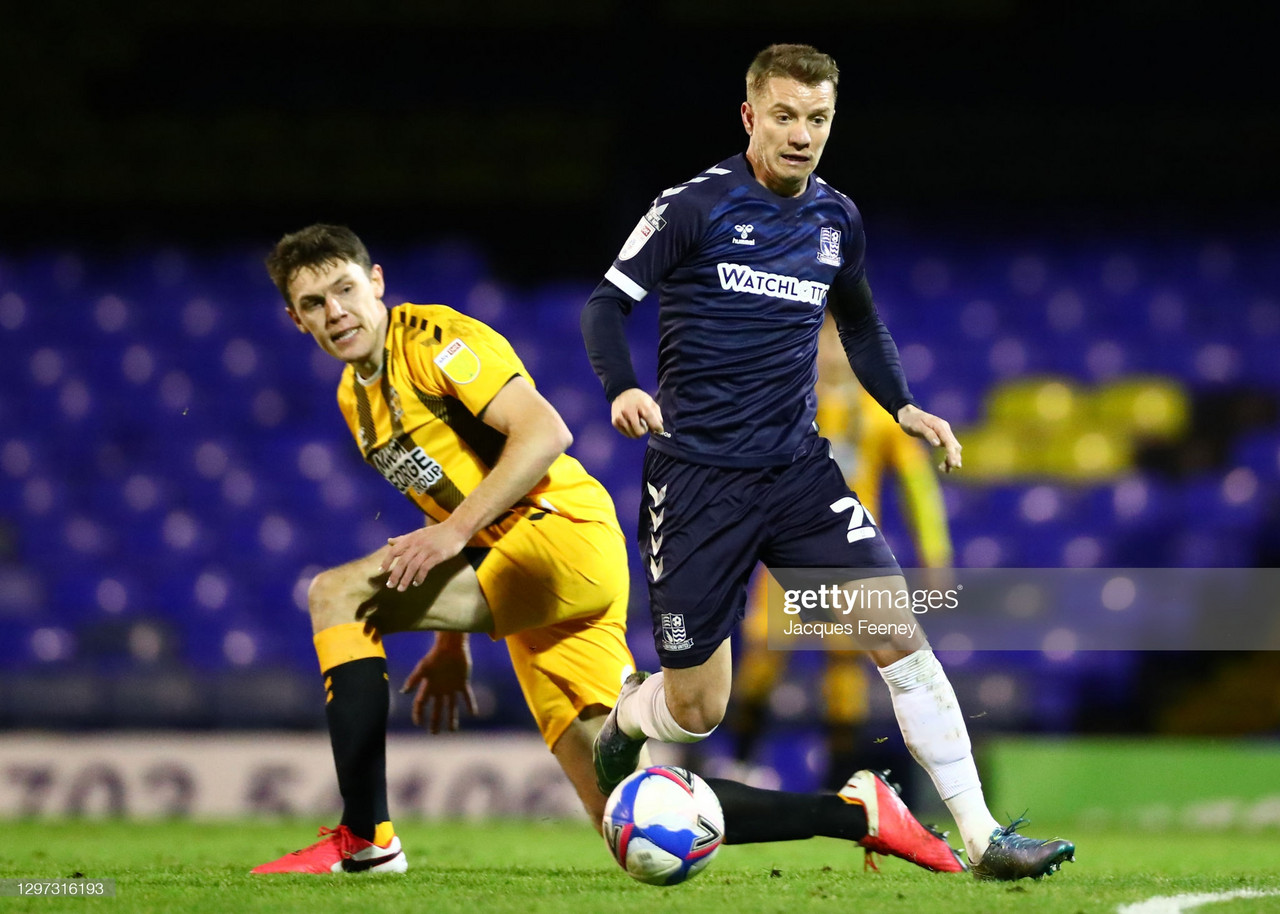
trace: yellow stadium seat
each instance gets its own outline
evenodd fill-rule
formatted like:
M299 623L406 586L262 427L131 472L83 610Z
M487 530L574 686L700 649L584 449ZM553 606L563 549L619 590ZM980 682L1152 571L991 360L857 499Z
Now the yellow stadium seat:
M1094 398L1099 425L1106 429L1147 439L1174 439L1185 431L1190 419L1190 405L1188 395L1179 383L1169 379L1158 377L1128 378L1105 385L1096 392Z
M1137 443L1143 440L1175 438L1186 430L1190 419L1190 402L1186 393L1178 382L1156 376L1126 378L1095 389L1084 388L1069 379L1047 376L1014 379L992 390L987 399L986 422L956 432L964 447L965 469L957 481L984 482L1051 478L1087 483L1113 478L1130 468Z
M964 448L964 470L954 478L958 480L977 482L997 481L1020 476L1026 472L1026 462L1030 449L1026 442L1020 441L1017 432L1011 428L988 425L958 430L957 436Z
M1047 424L1070 423L1078 420L1088 401L1077 385L1069 379L1049 376L1021 378L1001 385L989 396L987 413L990 420L997 423L1009 422L1021 425L1030 422L1038 422Z

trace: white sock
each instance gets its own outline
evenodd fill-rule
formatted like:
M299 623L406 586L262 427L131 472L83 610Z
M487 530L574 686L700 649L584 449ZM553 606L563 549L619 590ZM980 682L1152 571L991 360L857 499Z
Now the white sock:
M956 822L970 860L977 862L988 847L991 832L1000 826L986 807L965 722L953 689L932 650L918 650L901 660L879 670L889 688L895 713L905 742L912 755L930 776Z
M682 728L673 717L666 702L663 672L649 676L636 690L619 701L617 708L617 723L622 732L635 739L643 736L670 743L692 743L707 738L714 730L703 733L693 733Z

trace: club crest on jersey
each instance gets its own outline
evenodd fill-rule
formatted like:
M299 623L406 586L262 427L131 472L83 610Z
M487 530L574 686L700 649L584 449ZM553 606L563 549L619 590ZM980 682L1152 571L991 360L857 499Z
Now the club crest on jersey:
M740 237L732 239L732 244L754 246L757 241L748 237L754 229L754 225L750 224L738 224L733 227Z
M817 261L832 266L839 267L842 262L840 251L840 243L841 235L840 230L825 226L820 229L819 247L817 255Z
M618 260L625 261L633 258L650 238L665 227L667 221L661 216L669 204L655 204L639 221L619 252Z
M684 616L679 613L661 613L662 645L665 650L672 651L680 651L689 649L693 646L693 642L687 635Z
M451 380L460 385L470 383L478 376L480 369L480 362L478 357L463 341L455 339L441 352L434 358L434 362Z

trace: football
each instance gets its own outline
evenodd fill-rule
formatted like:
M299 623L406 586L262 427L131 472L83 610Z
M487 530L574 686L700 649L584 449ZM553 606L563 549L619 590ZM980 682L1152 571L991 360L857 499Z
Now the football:
M603 833L607 844L616 861L633 877L647 884L668 886L683 882L707 867L723 842L724 820L719 800L706 782L694 773L679 767L655 766L634 773L616 787L607 802L603 822Z

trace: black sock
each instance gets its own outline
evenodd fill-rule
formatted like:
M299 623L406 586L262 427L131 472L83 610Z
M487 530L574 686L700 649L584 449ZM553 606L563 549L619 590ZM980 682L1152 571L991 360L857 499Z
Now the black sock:
M799 840L820 836L858 841L868 833L865 811L860 804L850 804L833 794L805 794L766 790L723 779L706 779L719 799L725 816L725 844L738 844Z
M341 822L359 837L373 841L377 824L389 820L386 780L386 730L389 711L389 691L386 660L382 657L369 657L340 664L325 672L327 692L326 714L340 791L343 799L344 810Z
M734 758L741 763L750 761L763 730L767 710L765 702L746 700L731 709L728 723L734 744Z
M863 743L861 728L847 722L828 722L826 726L826 742L828 751L827 770L822 785L825 790L837 791L843 787L850 775L861 768L869 767L863 762L855 748Z

